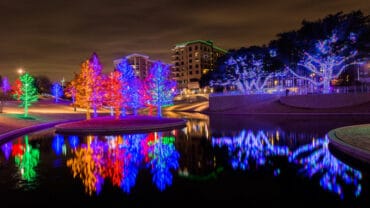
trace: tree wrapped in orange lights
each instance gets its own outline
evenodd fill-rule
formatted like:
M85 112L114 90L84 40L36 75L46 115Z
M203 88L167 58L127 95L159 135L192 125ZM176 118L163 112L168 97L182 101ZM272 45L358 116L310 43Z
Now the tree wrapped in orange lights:
M110 74L110 76L106 79L105 86L105 92L106 90L105 96L105 100L107 105L112 107L114 110L115 118L118 119L120 115L120 111L122 107L125 100L122 93L122 88L123 86L121 80L121 74L119 71L115 71Z
M102 68L96 53L93 53L90 59L83 62L81 66L81 72L77 75L76 84L76 105L86 109L86 119L90 119L90 108L92 107L94 110L94 116L96 116L97 109L101 107L103 102L103 90L101 72Z
M19 78L17 78L11 88L14 99L18 100L19 102L22 94L22 83Z
M72 104L74 108L74 111L76 111L76 100L77 88L76 90L78 76L79 75L75 74L75 78L66 86L65 95L67 98L71 98L72 100Z

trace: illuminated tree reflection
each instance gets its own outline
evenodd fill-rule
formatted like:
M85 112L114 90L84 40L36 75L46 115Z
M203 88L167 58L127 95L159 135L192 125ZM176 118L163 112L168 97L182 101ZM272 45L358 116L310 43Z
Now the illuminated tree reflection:
M61 154L65 148L64 143L64 139L62 135L56 134L53 139L52 146L53 149L56 154L57 155L61 155Z
M1 147L3 153L7 161L8 159L9 161L10 154L11 156L12 148L12 142L8 142L8 143L3 144Z
M269 139L263 131L259 131L256 135L251 131L242 130L239 135L232 137L226 137L216 138L212 137L212 145L220 147L227 146L229 155L231 158L231 164L234 169L238 169L239 168L243 170L249 168L250 161L254 161L258 165L264 165L266 162L268 156L280 155L284 156L289 154L289 148L285 146L281 146L275 145L270 143Z
M339 160L330 153L328 146L329 142L327 136L325 139L321 139L313 140L312 144L304 145L295 150L289 158L289 161L294 163L303 165L301 172L305 173L309 177L316 175L321 176L320 181L320 186L329 191L338 194L342 200L344 197L344 192L342 184L354 186L354 194L356 197L360 195L361 191L361 186L360 182L362 175L360 171L352 168L346 164Z
M179 166L178 161L179 157L179 153L177 152L173 143L175 139L173 136L167 137L162 137L158 136L156 140L151 145L150 153L149 157L151 158L149 164L152 169L151 172L153 175L153 181L156 185L159 190L162 191L168 186L172 184L172 174L170 170L172 169L176 170Z
M97 143L91 144L91 136L89 136L89 140L87 145L83 145L83 146L75 151L75 158L69 159L66 166L71 167L73 173L73 177L79 177L82 181L85 187L85 191L91 195L94 191L99 194L103 182L103 178L101 176L102 171L103 167L103 147L101 143Z
M17 154L15 154L15 162L16 164L19 168L21 173L22 179L26 180L27 181L33 181L33 180L36 176L37 175L35 169L38 163L39 163L39 159L40 153L38 149L34 149L28 142L28 135L24 135L24 145L17 145L19 146L14 145L13 147L18 149L19 150L15 150L12 152L17 152ZM21 151L17 148L22 148L22 151Z
M175 148L174 143L175 138L173 136L165 137L158 136L157 132L149 134L135 134L119 136L104 136L104 141L98 140L97 137L88 136L88 144L76 148L72 151L76 157L67 161L67 166L72 169L73 177L79 177L82 181L85 187L85 191L89 194L95 193L99 194L103 183L105 179L110 179L113 185L121 188L125 193L129 193L135 184L140 167L150 167L153 175L153 181L162 192L168 185L172 184L172 178L171 169L177 169L179 165L178 163L179 155ZM69 136L71 145L74 140Z

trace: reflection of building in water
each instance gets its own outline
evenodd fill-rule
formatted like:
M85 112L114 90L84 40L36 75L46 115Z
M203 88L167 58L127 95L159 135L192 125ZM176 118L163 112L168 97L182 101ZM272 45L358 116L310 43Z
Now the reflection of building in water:
M180 153L180 161L179 159L180 167L179 172L180 176L189 177L196 175L201 176L207 175L215 171L217 163L214 153L213 149L209 140L204 136L192 136L191 134L187 134L187 131L176 130L176 138L175 144L176 148Z
M186 125L185 134L192 137L197 137L201 138L204 137L208 139L210 138L209 126L210 126L209 118L207 115L199 113L176 112L171 112L167 111L163 113L166 117L177 118L186 119L187 121Z
M206 137L204 138L208 139L209 137L209 120L208 120L189 119L188 118L186 125L186 133L188 136L200 138Z

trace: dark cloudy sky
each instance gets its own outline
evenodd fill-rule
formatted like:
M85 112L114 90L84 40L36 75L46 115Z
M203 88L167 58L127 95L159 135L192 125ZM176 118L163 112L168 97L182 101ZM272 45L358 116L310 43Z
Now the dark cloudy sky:
M9 77L13 81L17 75L15 70L21 66L34 75L46 74L54 81L59 80L64 76L67 80L72 78L74 72L79 70L79 64L88 57L93 51L97 52L104 66L104 72L112 71L113 67L112 60L134 52L146 54L153 59L158 59L170 62L170 48L176 43L194 39L212 40L220 47L227 49L245 46L267 44L277 33L299 28L302 19L315 20L340 11L348 12L360 9L368 16L370 11L370 5L369 0L243 0L236 1L232 0L217 1L187 0L180 1L170 0L60 0L0 0L0 75Z

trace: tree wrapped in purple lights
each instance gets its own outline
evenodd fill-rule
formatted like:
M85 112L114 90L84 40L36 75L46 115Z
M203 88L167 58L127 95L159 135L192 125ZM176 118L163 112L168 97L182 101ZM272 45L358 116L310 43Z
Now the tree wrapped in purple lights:
M230 163L235 170L239 168L243 170L249 168L250 161L254 161L258 165L265 165L268 156L287 156L289 153L289 148L285 146L272 145L263 131L259 131L256 135L251 131L242 130L238 136L232 137L212 138L212 145L220 147L225 146L228 148L228 152L231 159Z
M2 80L2 90L3 94L7 94L11 89L11 87L9 81L7 77L3 77Z
M307 70L310 73L301 74L289 68L289 71L295 76L300 79L306 80L313 85L317 87L322 86L322 92L326 94L330 93L330 84L331 80L338 77L347 67L351 65L360 64L360 62L356 61L357 51L348 46L338 42L343 42L342 40L340 41L336 33L333 33L330 37L324 40L318 41L315 45L315 50L312 52L304 51L304 57L297 65L297 66ZM353 34L349 37L351 43L356 41Z
M92 71L91 78L93 79L92 81L90 102L93 109L94 117L97 117L97 110L103 106L104 96L105 91L104 93L103 81L104 79L102 75L102 65L100 62L98 55L94 52L89 60L89 65Z
M63 94L63 89L60 83L56 82L54 84L53 82L52 88L51 90L55 99L56 104L60 98Z
M310 178L316 175L321 175L320 184L324 189L335 193L340 196L340 198L344 199L344 191L341 183L354 186L354 194L356 197L360 195L362 188L360 181L362 179L362 175L360 171L352 168L339 160L331 154L328 147L329 141L327 137L325 139L321 139L313 140L312 144L303 145L294 151L289 157L289 161L294 163L303 165L303 168L299 171L306 174Z
M151 97L149 103L152 105L157 106L157 112L158 116L162 116L161 110L162 106L167 106L173 104L173 98L176 92L176 82L170 79L170 71L169 66L159 61L156 61L150 71L149 75L147 78L147 83Z

